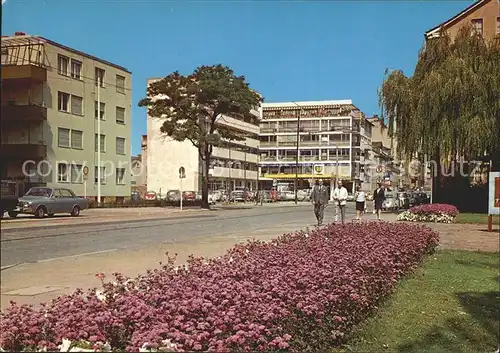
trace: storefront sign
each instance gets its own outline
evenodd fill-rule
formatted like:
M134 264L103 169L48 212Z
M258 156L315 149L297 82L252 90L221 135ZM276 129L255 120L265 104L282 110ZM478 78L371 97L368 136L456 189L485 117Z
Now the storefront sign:
M489 209L488 213L491 215L500 215L500 172L490 172L489 175Z

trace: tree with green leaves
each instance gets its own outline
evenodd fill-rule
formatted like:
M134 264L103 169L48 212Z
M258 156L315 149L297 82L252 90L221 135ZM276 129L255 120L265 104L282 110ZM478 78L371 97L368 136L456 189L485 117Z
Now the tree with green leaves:
M463 27L453 41L443 30L438 38L429 39L420 51L418 60L413 76L408 77L400 70L388 71L379 92L379 102L383 112L383 116L389 127L389 135L397 140L399 158L412 159L417 152L427 156L437 162L436 181L439 189L442 164L449 168L458 157L470 161L487 156L494 161L500 154L500 41L496 39L488 43L479 35L473 33L471 27Z
M234 72L229 67L220 65L198 67L192 74L185 76L176 71L161 79L151 83L147 89L147 97L139 101L139 106L147 107L149 117L162 120L161 132L178 142L188 140L198 150L202 168L202 208L209 208L208 196L209 172L213 147L220 147L231 141L243 141L247 137L245 133L234 129L224 122L225 116L242 121L253 123L258 123L258 118L251 111L258 108L263 99L261 95L251 89L243 76L235 76Z

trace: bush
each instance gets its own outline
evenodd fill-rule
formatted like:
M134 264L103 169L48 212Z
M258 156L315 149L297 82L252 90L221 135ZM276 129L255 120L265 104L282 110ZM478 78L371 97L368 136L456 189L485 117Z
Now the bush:
M426 204L424 205L416 206L411 208L407 211L403 212L398 215L397 219L401 221L428 222L449 223L453 223L455 219L459 212L455 206L446 204Z
M174 268L174 258L168 258L168 263L132 280L116 273L114 283L104 282L102 293L94 289L85 294L80 289L75 294L62 296L39 309L14 304L1 315L0 345L4 350L19 351L26 349L56 349L62 342L67 349L70 344L93 349L187 351L215 350L220 351L319 351L329 349L343 342L350 331L373 311L379 303L393 291L398 280L419 264L425 254L433 250L438 243L438 234L428 228L419 225L378 222L367 225L332 225L308 233L302 232L284 235L270 242L254 241L235 246L222 257L216 259L190 258L186 267Z

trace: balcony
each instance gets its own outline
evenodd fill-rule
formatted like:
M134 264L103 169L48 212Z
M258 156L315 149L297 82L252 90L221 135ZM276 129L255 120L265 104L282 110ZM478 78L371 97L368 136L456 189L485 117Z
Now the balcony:
M212 156L215 157L233 160L245 161L245 160L250 163L257 163L258 157L256 154L246 153L240 151L225 149L227 148L222 148L214 147Z
M7 159L15 159L28 160L30 159L37 160L45 158L47 155L47 146L40 144L0 144L0 157L2 160Z
M243 179L246 177L247 180L257 179L258 171L253 171L241 169L222 167L215 166L211 172L211 177L220 178Z
M33 104L15 105L1 106L1 121L9 120L16 121L42 121L47 120L47 108Z
M2 65L1 69L2 79L3 82L9 81L20 80L24 81L47 82L47 73L46 68L34 65L27 64L29 65Z
M277 144L274 140L274 142L262 142L262 140L260 143L260 147L263 148L277 148Z

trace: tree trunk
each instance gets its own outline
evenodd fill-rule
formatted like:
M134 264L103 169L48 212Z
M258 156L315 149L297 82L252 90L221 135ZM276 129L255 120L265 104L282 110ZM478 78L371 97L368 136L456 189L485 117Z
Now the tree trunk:
M441 199L441 190L442 166L440 158L440 151L439 147L435 150L434 159L435 163L431 164L433 165L435 169L433 172L433 179L432 177L433 189L432 191L433 195L433 203L439 203Z
M211 156L208 152L208 147L207 149L206 147L204 157L205 155L205 160L202 160L202 197L201 208L206 209L210 209L210 206L208 198L209 177L209 173L210 161Z

